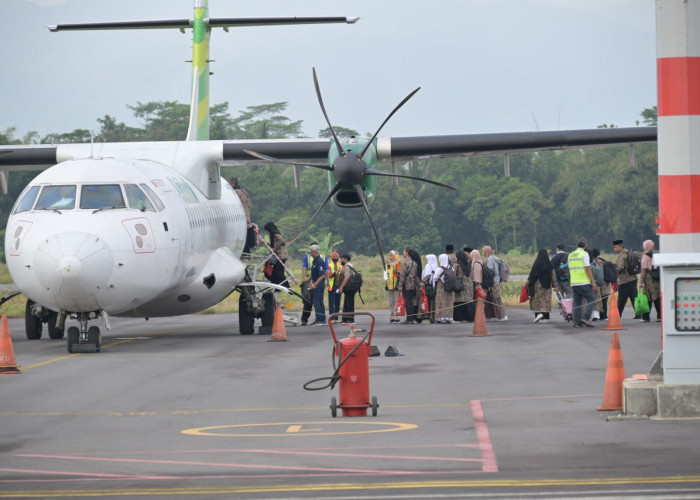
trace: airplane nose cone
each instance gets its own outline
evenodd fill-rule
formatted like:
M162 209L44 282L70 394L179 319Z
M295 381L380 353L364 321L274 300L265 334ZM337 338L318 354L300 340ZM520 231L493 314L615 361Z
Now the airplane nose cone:
M111 251L106 242L93 234L78 232L69 232L53 235L45 239L34 254L34 270L38 279L50 294L53 294L62 309L76 312L99 309L96 294L108 287L108 282L113 270L113 259Z
M81 266L81 262L77 257L70 255L72 256L65 256L59 261L57 270L63 278L74 278L78 276L80 272Z

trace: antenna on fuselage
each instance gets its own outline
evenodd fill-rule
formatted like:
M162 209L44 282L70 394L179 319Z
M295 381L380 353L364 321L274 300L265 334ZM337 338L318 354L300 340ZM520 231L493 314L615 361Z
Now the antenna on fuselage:
M186 140L208 140L210 119L209 100L209 41L212 28L222 28L226 31L232 27L270 26L305 24L321 24L336 23L355 24L360 17L291 17L269 18L209 18L208 0L194 0L194 19L188 19L91 23L50 25L48 29L53 32L64 31L136 29L177 29L184 33L185 29L191 28L193 33L192 80L192 87L190 107L190 119Z

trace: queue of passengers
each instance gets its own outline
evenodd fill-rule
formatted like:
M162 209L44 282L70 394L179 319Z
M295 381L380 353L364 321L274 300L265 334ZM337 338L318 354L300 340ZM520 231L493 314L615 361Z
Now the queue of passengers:
M655 245L653 241L647 239L643 244L643 253L640 255L625 248L623 240L612 241L616 258L614 263L603 258L598 248L589 248L585 238L580 238L575 249L570 253L565 252L566 244L558 243L555 255L550 259L545 248L540 250L526 281L531 308L535 316L534 323L549 322L552 305L552 291L557 292L561 300L572 299L573 327L593 327L595 321L608 319L607 312L608 301L613 289L618 293L617 308L621 317L628 301L634 306L638 295L645 295L648 303L653 305L656 311L656 322L661 321L660 286L659 269L653 266L652 259ZM635 314L634 318L644 322L650 322L650 309Z
M477 298L483 298L486 321L509 321L502 299L501 283L508 280L509 269L506 263L497 257L490 246L484 246L481 251L466 247L456 252L453 244L448 244L441 255L426 254L424 266L420 255L413 247L406 247L401 257L394 249L389 252L384 277L391 323L416 324L425 322L442 324L474 322ZM550 319L554 292L560 301L572 299L573 327L594 326L593 322L607 319L607 303L613 289L618 292L617 308L621 317L628 300L634 308L637 294L644 294L656 310L656 322L661 320L659 270L652 265L654 243L650 239L643 242L643 251L635 268L636 253L628 251L621 240L613 240L613 249L617 255L615 263L604 260L597 248L589 249L585 238L580 238L574 251L567 253L565 243L559 243L551 259L546 249L540 249L524 284L523 291L529 300L535 323L547 323ZM355 272L350 255L333 252L330 257L322 255L318 244L313 242L302 261L302 287L303 307L301 325L307 325L313 308L315 315L312 325L327 325L324 295L328 293L328 315L342 312L342 324L354 324L356 290L350 290L347 283ZM272 265L268 276L271 282L288 286L285 276L287 253L284 240L274 223L270 222L263 227L269 233ZM650 322L650 310L634 316L642 322Z
M412 247L405 248L401 259L395 250L389 251L387 269L385 275L388 300L390 312L390 322L401 322L397 313L397 303L404 304L406 317L402 324L415 324L424 322L446 324L456 322L464 323L473 322L475 318L477 298L484 298L486 319L493 321L507 321L508 317L502 302L501 281L504 277L500 260L493 253L491 247L485 246L481 251L466 247L456 252L452 243L445 246L445 252L439 255L427 254L424 267L420 254Z

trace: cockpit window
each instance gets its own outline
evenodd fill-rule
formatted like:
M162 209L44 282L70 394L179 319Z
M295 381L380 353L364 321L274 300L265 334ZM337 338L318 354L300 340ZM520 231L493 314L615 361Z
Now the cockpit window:
M158 211L162 211L165 207L165 206L161 200L151 188L146 184L142 183L138 185L146 192L146 193L154 203Z
M109 184L105 185L82 185L81 192L80 209L126 208L126 206L119 184Z
M72 209L75 207L76 185L49 185L43 187L35 208L39 210L55 210Z
M128 202L130 208L134 208L136 209L143 210L156 211L152 204L148 198L144 193L137 185L133 184L125 184L124 187Z
M24 195L19 200L13 212L14 214L29 211L33 206L41 187L36 185L29 188Z

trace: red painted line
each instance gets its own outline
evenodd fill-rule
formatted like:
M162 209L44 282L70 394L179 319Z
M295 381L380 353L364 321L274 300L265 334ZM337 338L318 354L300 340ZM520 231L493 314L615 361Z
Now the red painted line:
M360 473L369 474L406 474L406 471L381 471L361 469L353 469L310 467L260 465L240 463L198 462L190 461L160 460L93 457L58 455L22 454L15 456L29 458L40 458L89 461L118 462L156 464L181 465L188 465L210 467L244 468L261 469L294 470L303 471L326 472Z
M488 427L486 423L482 406L481 401L477 400L471 400L470 405L475 427L478 443L479 443L483 459L482 472L498 472L498 467L496 458Z
M700 232L700 179L700 175L658 175L659 195L659 206L663 208L659 212L659 234L677 234L696 233Z
M32 473L37 474L72 476L93 477L107 479L174 479L178 479L178 476L159 476L118 474L96 473L73 472L63 471L52 471L27 469L0 468L0 472Z
M657 60L658 100L658 117L670 116L700 115L700 57L671 57L669 58L661 58Z
M303 455L320 456L350 457L355 458L372 458L387 459L410 460L438 461L469 462L481 462L483 459L462 458L440 457L414 456L388 455L363 454L351 453L336 453L326 452L304 451L280 450L267 450L261 449L259 450L251 449L249 450L239 450L239 452L248 453L271 454Z
M427 444L423 445L402 445L380 446L333 447L299 447L279 449L282 451L321 451L330 450L334 451L343 450L374 450L378 449L382 450L395 449L424 448L479 448L478 444ZM121 452L95 452L88 454L77 454L74 456L90 456L109 455L113 456L134 455L186 454L215 453L232 453L249 451L246 449L237 449L212 449L190 450L152 450ZM601 395L597 394L589 397L598 397ZM269 449L272 451L277 451L277 449ZM484 401L493 401L491 400L481 400Z

